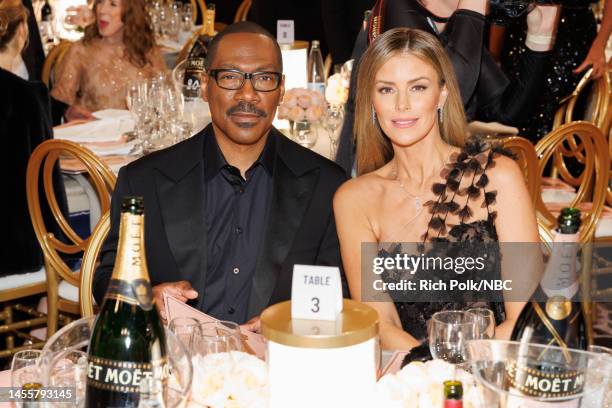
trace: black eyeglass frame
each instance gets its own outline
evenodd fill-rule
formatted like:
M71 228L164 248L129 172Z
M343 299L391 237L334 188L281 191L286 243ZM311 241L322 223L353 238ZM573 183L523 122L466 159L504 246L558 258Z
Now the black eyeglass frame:
M237 90L241 89L244 85L247 79L251 81L251 84L256 91L261 92L270 92L274 91L278 89L281 83L282 79L282 73L277 72L273 71L260 71L249 73L244 72L236 69L228 69L210 69L206 72L209 76L215 79L215 82L220 88L228 90ZM242 79L240 86L236 88L228 88L220 85L218 81L218 75L222 72L230 72L241 75ZM262 74L274 75L277 79L276 85L273 89L267 90L263 90L257 89L253 81L253 77Z

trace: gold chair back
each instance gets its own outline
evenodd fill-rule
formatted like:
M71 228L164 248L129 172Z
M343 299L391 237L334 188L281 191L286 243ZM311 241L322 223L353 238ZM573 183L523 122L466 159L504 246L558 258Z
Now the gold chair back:
M54 73L56 67L58 67L61 63L65 54L72 44L71 42L67 41L63 41L51 49L44 62L41 76L43 81L49 89L52 78L52 74Z
M583 219L580 237L580 241L583 243L592 241L597 223L602 213L608 187L608 177L610 165L610 158L604 137L600 129L591 123L580 121L564 125L554 130L539 141L535 148L539 161L538 174L541 180L548 162L552 159L554 167L562 180L578 189L576 196L569 206L576 206L581 203L591 202L591 207L583 211ZM536 209L543 224L550 229L556 227L556 218L544 203L540 194L537 194ZM573 159L583 167L582 172L576 176L572 175L565 164L567 159Z
M89 244L84 253L80 273L80 282L79 299L81 316L86 317L94 315L94 303L92 293L93 275L98 263L98 255L102 245L110 229L110 220L109 213L105 212L102 216L91 235L89 239Z
M516 155L519 166L523 171L530 196L534 205L536 204L537 197L540 193L540 177L538 173L538 160L535 148L531 142L524 138L516 136L510 136L512 137L502 138L503 146L511 151Z
M28 163L26 181L28 208L36 236L43 250L47 281L48 311L48 336L52 335L57 329L58 309L70 313L79 314L80 310L78 304L59 297L59 284L63 280L76 287L80 285L79 274L72 271L62 258L62 254L77 254L86 250L89 242L89 238L83 238L77 234L66 219L59 206L53 184L53 170L55 166L61 165L60 160L71 157L79 161L86 170L99 199L102 212L108 211L110 207L110 196L115 186L116 178L113 172L91 151L73 142L55 139L43 142L33 152ZM55 220L68 242L64 242L56 237L49 230L44 221L41 206L41 199L46 199ZM41 176L45 197L40 197L39 191Z
M243 0L239 7L238 8L234 18L234 23L247 20L248 13L249 13L252 2L252 0Z
M561 100L560 106L555 115L553 125L553 130L564 124L570 123L576 120L574 111L580 95L587 89L589 84L592 84L591 92L588 96L586 111L583 120L591 122L601 129L604 134L608 133L612 120L610 106L610 102L612 98L612 88L609 73L595 80L591 79L593 71L591 67L585 74L579 82L572 94Z
M333 62L331 53L328 53L328 54L324 62L324 66L325 78L327 80L332 72L331 73L332 67L332 62Z

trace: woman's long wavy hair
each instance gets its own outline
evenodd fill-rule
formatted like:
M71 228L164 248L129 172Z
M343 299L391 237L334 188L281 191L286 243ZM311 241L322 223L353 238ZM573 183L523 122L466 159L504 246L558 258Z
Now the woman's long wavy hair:
M150 63L150 53L155 45L155 40L147 12L145 0L122 0L121 4L122 8L122 21L124 25L123 42L125 46L126 56L130 62L136 66L141 68ZM85 32L83 40L84 44L88 44L94 39L101 38L98 28L95 10L98 1L95 2L94 9L95 20L85 28Z
M421 30L405 28L397 28L388 31L376 38L364 54L358 69L357 84L357 92L355 104L355 117L354 136L356 140L357 173L361 175L375 170L383 166L393 158L393 151L391 143L378 124L373 118L373 97L376 75L384 63L394 56L400 54L408 54L416 56L434 68L440 80L440 86L446 85L448 94L443 109L442 122L440 126L441 136L446 142L456 146L463 146L467 131L466 117L457 81L453 67L442 45L436 37Z

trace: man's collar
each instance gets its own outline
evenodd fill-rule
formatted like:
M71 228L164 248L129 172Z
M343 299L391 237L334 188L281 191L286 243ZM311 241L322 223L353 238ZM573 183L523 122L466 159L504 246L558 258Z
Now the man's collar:
M224 168L229 165L222 152L217 142L215 135L214 129L211 125L208 133L206 132L204 143L204 158L205 174L206 180L210 180ZM271 128L266 137L266 142L263 150L258 158L249 169L251 169L258 165L262 165L271 177L273 173L276 151L276 132Z

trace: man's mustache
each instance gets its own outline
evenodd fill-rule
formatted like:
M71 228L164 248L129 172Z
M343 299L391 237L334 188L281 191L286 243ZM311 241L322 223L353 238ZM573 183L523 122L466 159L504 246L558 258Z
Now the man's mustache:
M237 113L244 113L255 114L261 117L267 117L267 113L257 107L251 103L244 101L240 101L236 106L232 107L227 110L227 116Z

